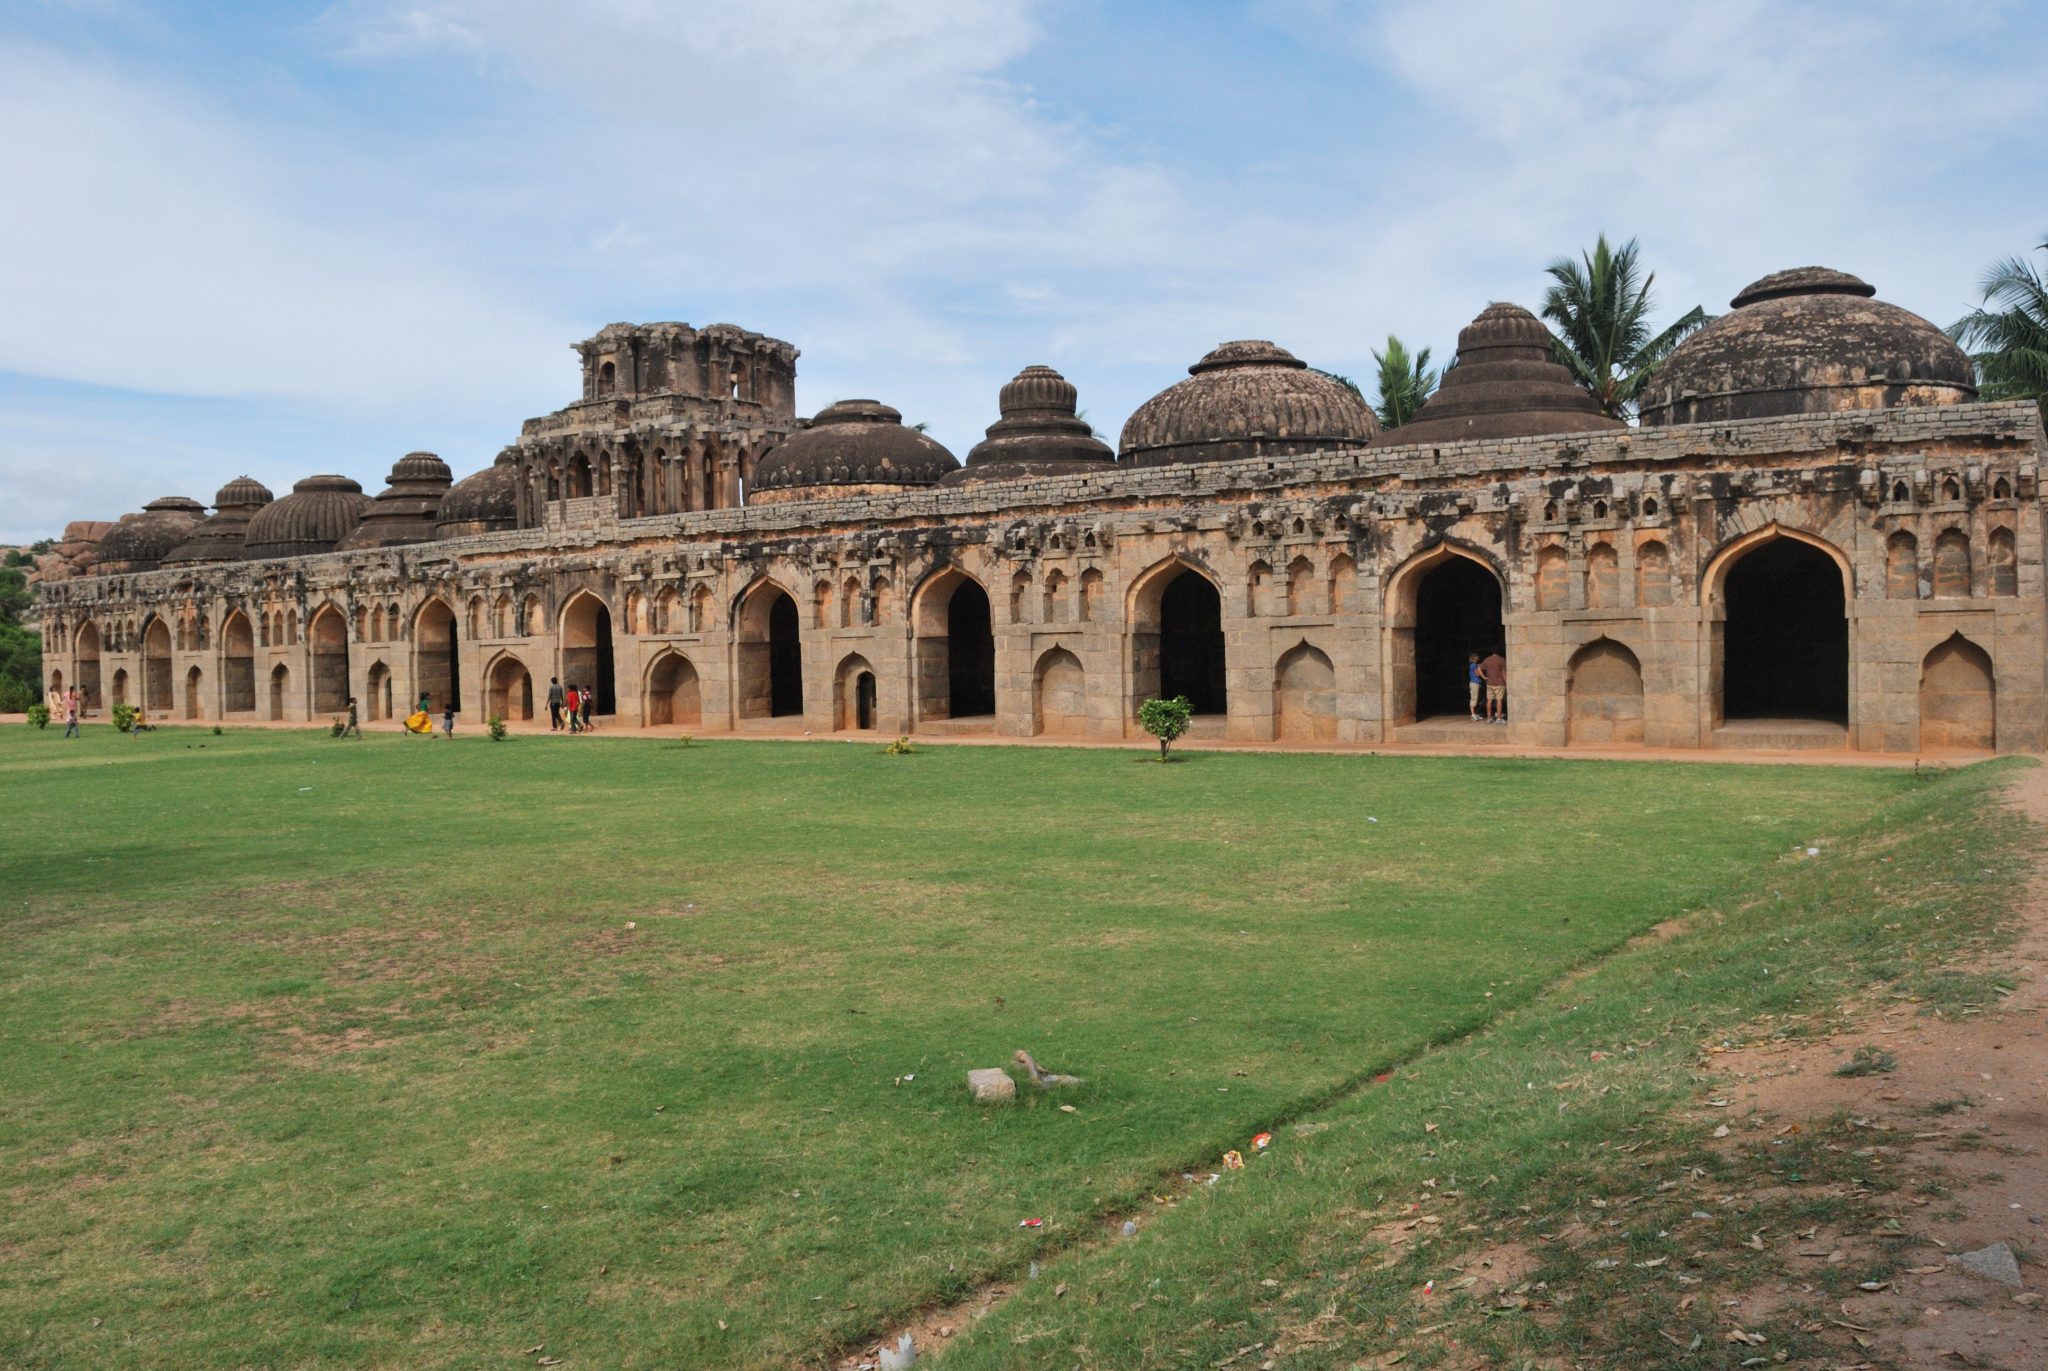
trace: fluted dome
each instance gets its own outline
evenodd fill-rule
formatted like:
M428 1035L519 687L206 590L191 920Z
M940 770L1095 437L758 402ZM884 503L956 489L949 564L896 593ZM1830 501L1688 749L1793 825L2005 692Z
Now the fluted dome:
M518 480L515 450L509 447L502 450L491 466L462 479L447 490L437 506L435 529L438 538L452 538L516 528L518 524Z
M214 503L216 512L195 530L164 559L166 565L185 565L239 560L243 557L247 528L255 513L273 501L272 491L246 474L230 482L217 492Z
M1874 288L1854 276L1819 266L1776 272L1748 286L1731 301L1733 309L1683 341L1653 377L1640 398L1641 420L1647 425L1713 422L1797 414L1969 402L1976 397L1975 372L1969 357L1935 325L1911 312L1874 299Z
M390 471L387 488L376 497L359 526L338 545L338 550L346 550L398 546L435 540L439 507L452 487L452 473L448 465L432 452L412 452L400 459Z
M93 574L117 574L149 571L156 568L205 521L204 506L187 496L166 496L149 502L139 514L124 517L99 541Z
M969 451L964 468L946 476L940 484L951 487L998 480L1045 476L1105 467L1114 462L1114 451L1095 437L1089 424L1077 415L1078 390L1051 367L1036 365L1026 368L1000 389L999 401L1000 419L986 430L986 438Z
M330 552L357 527L371 502L356 481L339 475L318 475L296 482L292 493L261 509L249 522L243 552L251 560Z
M1626 425L1603 414L1592 396L1552 354L1553 334L1535 315L1511 303L1492 303L1459 333L1456 363L1444 373L1439 387L1408 424L1389 432L1384 441L1391 444L1422 444L1612 430Z
M940 443L902 424L900 412L875 400L842 400L821 411L809 426L786 439L757 464L747 491L748 503L771 503L932 486L960 467L957 459Z
M1382 431L1375 415L1361 395L1332 377L1310 370L1304 362L1268 341L1246 340L1223 344L1189 368L1191 376L1152 398L1131 415L1123 430L1120 443L1121 461L1139 466L1277 456L1335 448L1357 447L1374 441Z

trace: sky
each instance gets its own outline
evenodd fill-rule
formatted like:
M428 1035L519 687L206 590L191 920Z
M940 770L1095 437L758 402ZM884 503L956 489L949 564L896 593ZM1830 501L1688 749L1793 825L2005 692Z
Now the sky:
M28 541L174 493L202 499L243 473L282 493L304 475L340 471L374 492L405 451L435 450L462 476L581 389L572 343L613 321L731 322L796 344L801 413L853 396L884 400L962 457L995 419L998 387L1026 364L1054 365L1078 386L1083 412L1112 442L1130 412L1220 341L1267 337L1314 365L1367 383L1389 333L1449 361L1459 329L1494 299L1540 307L1547 263L1609 237L1640 240L1665 320L1780 268L1821 263L1861 275L1885 298L1946 325L1976 303L1984 270L2048 236L2048 0L1971 3L1525 0L347 0L335 4L0 0L0 543Z

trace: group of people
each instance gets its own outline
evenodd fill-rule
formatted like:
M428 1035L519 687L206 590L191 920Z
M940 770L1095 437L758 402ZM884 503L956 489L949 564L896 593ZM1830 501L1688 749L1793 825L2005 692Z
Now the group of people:
M423 692L418 699L414 710L403 722L408 734L434 736L430 712L430 696ZM359 705L356 697L350 696L347 701L346 723L336 736L362 738ZM444 702L440 736L452 740L455 725L456 703L452 696Z
M1468 653L1468 705L1471 722L1481 722L1481 705L1483 700L1485 711L1484 721L1489 724L1507 724L1505 696L1506 677L1504 656L1498 651L1491 651L1483 659L1478 652Z
M547 701L552 731L561 731L565 728L572 733L594 732L595 692L572 682L565 686L558 677L551 677L547 697Z

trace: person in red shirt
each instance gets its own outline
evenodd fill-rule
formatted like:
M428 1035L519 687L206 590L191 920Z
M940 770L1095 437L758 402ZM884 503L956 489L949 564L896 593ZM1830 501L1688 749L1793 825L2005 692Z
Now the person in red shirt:
M1486 689L1486 717L1488 723L1506 724L1505 693L1506 679L1504 658L1499 651L1489 653L1479 664L1478 670Z
M566 696L566 711L569 722L569 728L572 733L580 732L579 712L581 699L579 688L572 682L567 685Z

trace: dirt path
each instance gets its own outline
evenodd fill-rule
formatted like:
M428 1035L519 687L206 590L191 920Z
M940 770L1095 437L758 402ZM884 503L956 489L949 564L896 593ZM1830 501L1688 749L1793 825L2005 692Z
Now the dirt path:
M1670 762L1737 765L1781 765L1903 768L1962 766L1990 756L1982 752L1875 753L1839 749L1772 750L1723 748L1547 747L1503 741L1486 745L1451 743L1311 743L1195 738L1176 744L1176 753L1275 753L1402 757L1468 757ZM890 739L874 732L811 733L800 726L732 732L699 725L636 727L605 720L593 737L651 740L760 741L882 746ZM1146 755L1157 747L1149 738L1106 739L1051 736L1019 737L989 733L958 734L918 733L911 738L917 748L945 746L1110 749ZM238 718L223 725L232 730L302 731L324 735L330 726L327 720L276 722ZM512 737L545 736L551 732L545 719L507 723ZM166 730L213 727L213 721L160 718L156 722ZM484 731L481 721L466 716L458 720L458 737L481 737ZM403 733L402 725L389 719L363 723L365 733ZM25 715L0 714L0 727L25 722ZM97 715L85 722L89 729L106 723Z
M1874 1131L1893 1130L1902 1143L1878 1149L1914 1213L1907 1227L1938 1246L1893 1280L1843 1306L1841 1325L1861 1334L1854 1340L1874 1364L1916 1368L1991 1367L2028 1371L2048 1366L2048 1175L2048 933L2048 848L2043 849L2017 911L2024 922L2018 943L2006 956L1968 970L1992 973L1990 1005L1945 1005L1937 1018L1924 1003L1899 1002L1879 1007L1825 1041L1753 1046L1713 1057L1726 1107L1699 1112L1703 1127L1727 1126L1732 1142L1845 1113ZM1813 1234L1793 1254L1815 1266L1864 1258L1882 1246L1881 1235ZM2004 1242L2019 1257L2020 1288L1971 1273L1956 1258ZM2048 831L2048 766L2018 772L2010 796L2038 827ZM1897 1063L1889 1069L1851 1077L1836 1073L1858 1048L1876 1049Z

